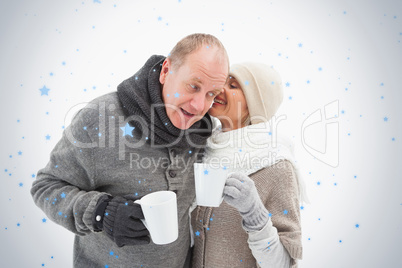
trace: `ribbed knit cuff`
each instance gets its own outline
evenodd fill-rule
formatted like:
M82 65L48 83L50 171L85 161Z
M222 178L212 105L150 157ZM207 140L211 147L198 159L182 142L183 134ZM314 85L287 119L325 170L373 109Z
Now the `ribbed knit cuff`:
M279 239L278 232L277 234L277 229L274 227L272 222L269 218L266 224L261 230L257 231L249 231L245 229L248 233L249 237L248 239L248 243L257 243L262 240L267 240L265 239L272 240ZM244 225L243 228L244 230Z
M95 227L93 223L93 216L95 212L96 207L99 200L105 193L99 192L90 192L94 194L85 211L83 217L83 221L85 225L91 232L95 232Z
M106 206L107 208L108 203L111 199L112 197L108 195L101 196L98 201L93 215L93 219L94 230L95 232L99 232L103 230L103 222Z
M253 208L248 211L250 212L244 213L240 213L243 219L243 228L248 232L261 230L267 223L269 219L268 212L268 211L263 205L261 202L256 202L256 203Z
M285 247L289 254L293 259L302 259L303 253L302 247L300 246L290 244L282 242L283 246Z

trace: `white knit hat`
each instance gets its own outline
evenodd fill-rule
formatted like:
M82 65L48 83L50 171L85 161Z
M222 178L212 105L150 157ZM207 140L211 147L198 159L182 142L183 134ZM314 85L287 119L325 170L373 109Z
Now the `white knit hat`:
M230 76L234 77L239 83L244 93L246 100L251 120L251 124L255 124L269 121L278 109L283 99L283 90L281 78L277 72L272 68L262 63L250 62L246 62L244 63L236 64L232 65L230 72Z
M238 81L242 89L245 96L251 120L251 124L256 124L264 122L268 122L277 111L283 99L283 88L281 79L278 73L273 68L261 63L246 62L244 63L236 64L231 66L230 75ZM310 203L306 191L304 181L296 165L296 162L292 160L292 163L295 169L299 187L300 199L302 203ZM293 155L293 142L281 135L280 137L276 136L277 142L282 140L282 145L289 147L292 151ZM290 160L294 158L286 158Z

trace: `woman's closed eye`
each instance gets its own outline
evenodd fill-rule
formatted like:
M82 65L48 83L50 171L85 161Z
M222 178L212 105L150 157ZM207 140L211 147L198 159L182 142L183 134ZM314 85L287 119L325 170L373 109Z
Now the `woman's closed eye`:
M238 88L236 84L237 83L230 83L229 86L230 89L237 89Z

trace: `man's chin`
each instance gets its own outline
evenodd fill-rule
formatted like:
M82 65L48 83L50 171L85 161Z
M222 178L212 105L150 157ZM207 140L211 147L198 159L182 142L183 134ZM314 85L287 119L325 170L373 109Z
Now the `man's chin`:
M177 128L183 130L185 130L191 127L192 123L190 126L189 123L190 122L186 122L181 120L174 120L176 121L172 121L172 124Z
M183 120L180 120L173 122L173 125L177 128L182 130L186 130L188 129L198 121L202 119L202 117L198 116L197 117L191 118L191 119L187 121Z

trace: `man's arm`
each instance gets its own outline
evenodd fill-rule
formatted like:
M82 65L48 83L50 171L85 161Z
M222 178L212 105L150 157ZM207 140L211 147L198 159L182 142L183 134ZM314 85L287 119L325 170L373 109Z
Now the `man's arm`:
M49 162L46 167L39 171L37 177L32 186L31 193L37 206L41 208L50 219L78 235L85 235L93 230L92 216L96 205L99 198L106 194L94 190L96 187L95 183L96 173L94 151L97 150L96 145L91 139L89 133L95 129L96 121L91 124L88 121L89 117L84 108L84 111L79 112L70 125L64 132L62 137L51 153Z

